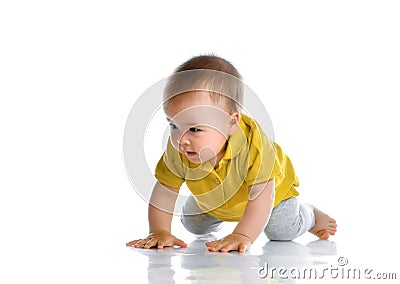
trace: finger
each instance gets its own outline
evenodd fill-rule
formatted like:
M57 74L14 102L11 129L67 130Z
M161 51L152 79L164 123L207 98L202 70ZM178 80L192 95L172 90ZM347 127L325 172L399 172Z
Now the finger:
M134 241L127 242L126 245L127 246L131 246L137 243L139 240L132 240Z
M137 244L139 242L143 240L141 239L137 239L139 240L134 240L127 243L125 244L128 246L133 246Z
M221 240L217 240L215 241L207 242L206 244L209 249L212 249L216 247L220 241Z
M240 242L238 249L239 253L245 253L246 249L247 251L247 246L245 244L241 243Z
M147 242L149 239L145 238L147 239L142 239L137 242L136 243L134 246L136 248L140 248L144 246Z
M228 242L230 243L226 243L222 245L220 250L223 252L227 252L231 250L237 250L238 248L237 244L236 243Z
M174 242L174 245L177 245L183 248L187 247L187 245L183 240L176 238Z
M153 247L157 244L158 240L154 238L149 239L146 243L145 243L143 247L147 249Z
M165 247L172 247L175 243L175 239L169 239L165 240L160 240L157 245L158 250L159 249L163 249Z
M209 247L207 246L212 246L212 245L220 243L222 240L222 239L218 240L212 240L205 243L206 246Z
M208 247L209 251L218 251L223 247L224 243L222 240L218 240L220 241L216 241L210 246Z
M159 240L157 244L157 249L163 249L163 248L168 246L168 243L167 242L163 240Z
M218 242L219 240L215 241L210 241L205 243L205 244L207 247L212 246Z

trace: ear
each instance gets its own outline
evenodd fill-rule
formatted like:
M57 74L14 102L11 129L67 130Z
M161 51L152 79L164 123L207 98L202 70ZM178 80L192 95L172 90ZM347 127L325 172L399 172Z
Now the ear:
M228 134L229 136L234 134L237 130L239 126L240 118L240 114L238 112L234 112L230 114L228 129Z

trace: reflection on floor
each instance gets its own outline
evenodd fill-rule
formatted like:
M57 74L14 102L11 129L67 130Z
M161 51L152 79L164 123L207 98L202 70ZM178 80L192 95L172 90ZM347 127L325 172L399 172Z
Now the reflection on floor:
M208 240L215 239L214 235L209 235L196 238L185 248L168 248L163 250L149 249L150 250L130 248L135 254L144 255L148 258L148 283L273 283L298 283L296 278L313 279L314 275L307 276L311 273L323 274L322 269L311 271L310 267L327 267L334 256L336 261L336 244L332 241L315 240L303 245L297 242L284 242L268 241L263 245L257 246L244 254L240 254L236 252L224 253L208 252L204 244Z

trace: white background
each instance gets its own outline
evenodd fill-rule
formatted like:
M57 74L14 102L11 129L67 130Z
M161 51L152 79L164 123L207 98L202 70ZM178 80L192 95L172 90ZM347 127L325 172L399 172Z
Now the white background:
M170 75L174 68L192 56L212 52L231 61L243 75L245 81L262 99L271 117L277 141L294 162L300 180L303 199L320 207L338 220L340 232L347 237L342 242L370 237L379 241L359 253L379 253L384 257L394 248L385 245L385 240L393 240L398 230L400 136L398 132L400 83L400 4L396 1L246 1L126 1L1 1L0 8L0 257L0 283L20 283L25 282L56 283L139 283L133 268L144 264L135 264L133 253L125 248L124 242L147 235L147 205L138 196L130 184L123 165L122 140L126 118L137 97L154 83Z

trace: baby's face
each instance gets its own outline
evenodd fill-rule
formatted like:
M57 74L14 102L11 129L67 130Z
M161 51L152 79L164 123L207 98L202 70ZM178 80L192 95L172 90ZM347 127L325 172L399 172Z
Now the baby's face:
M236 113L230 115L225 108L224 100L214 103L207 93L202 94L196 93L189 93L181 95L182 97L169 104L165 111L168 120L170 124L170 140L175 149L186 156L190 162L198 164L206 161L210 161L214 164L218 163L224 154L227 140L236 130L239 122L239 115Z

